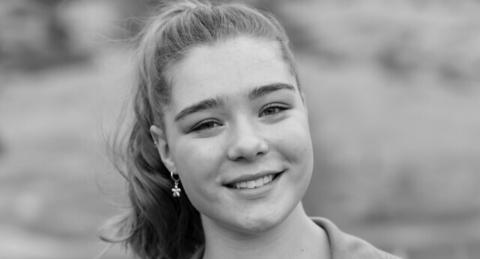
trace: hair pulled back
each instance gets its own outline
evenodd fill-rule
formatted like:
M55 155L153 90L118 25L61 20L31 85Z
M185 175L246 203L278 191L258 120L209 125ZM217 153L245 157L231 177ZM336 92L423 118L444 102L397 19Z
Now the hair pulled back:
M204 235L198 211L193 207L184 191L180 198L174 198L171 193L172 183L169 172L163 164L154 144L149 130L152 125L163 126L163 110L170 103L171 93L171 85L165 76L168 68L180 60L193 47L204 44L210 44L236 36L245 35L276 41L280 44L283 57L291 69L293 74L297 77L292 55L288 45L288 39L282 27L277 20L270 15L244 5L231 3L216 4L195 0L182 0L164 4L141 33L137 47L135 94L133 101L133 122L128 132L129 136L125 148L115 153L124 159L117 160L117 167L126 179L131 209L114 224L115 233L113 237L103 237L109 242L122 242L141 259L166 259L189 258L195 250L204 245Z

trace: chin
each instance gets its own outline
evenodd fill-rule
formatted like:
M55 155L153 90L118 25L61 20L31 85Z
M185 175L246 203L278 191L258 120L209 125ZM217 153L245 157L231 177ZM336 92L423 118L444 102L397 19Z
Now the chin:
M264 221L260 222L243 222L243 225L239 226L236 227L235 232L242 235L249 236L256 235L264 233L268 231L276 226L276 224L272 224L272 223L267 221Z
M278 214L277 215L273 215L270 213L267 215L255 217L256 216L248 216L239 220L237 227L238 232L245 234L251 235L260 234L265 232L279 225L288 215L283 216Z

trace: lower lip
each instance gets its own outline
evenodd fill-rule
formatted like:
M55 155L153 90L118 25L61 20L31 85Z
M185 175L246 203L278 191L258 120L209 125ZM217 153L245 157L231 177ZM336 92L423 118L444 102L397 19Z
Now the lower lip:
M254 188L250 188L252 189L246 188L240 189L229 187L227 188L242 196L248 199L256 199L260 198L264 196L270 191L271 191L278 182L283 175L284 171L279 174L275 176L273 180L269 183L260 187Z

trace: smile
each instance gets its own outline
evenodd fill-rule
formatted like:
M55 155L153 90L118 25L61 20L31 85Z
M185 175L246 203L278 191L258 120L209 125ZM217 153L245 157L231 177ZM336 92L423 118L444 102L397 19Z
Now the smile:
M240 183L235 183L234 187L238 189L252 189L260 187L265 185L268 184L273 181L273 175L269 175L265 176L255 180L239 182Z
M226 186L230 188L241 189L256 189L270 184L277 179L281 172L279 173L274 173L257 177L253 179L248 179L237 181L233 183L227 184Z

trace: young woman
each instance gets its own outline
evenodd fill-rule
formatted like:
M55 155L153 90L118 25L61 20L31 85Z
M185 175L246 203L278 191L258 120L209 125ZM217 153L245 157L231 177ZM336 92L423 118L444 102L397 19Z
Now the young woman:
M332 258L395 258L363 241L342 232L326 219L307 217L301 202L311 178L313 163L313 154L306 107L287 37L282 27L272 16L240 4L212 4L191 0L175 2L164 7L145 30L138 47L138 81L134 103L135 114L126 152L126 173L131 210L117 225L123 242L141 259L179 258L202 258L206 259L227 258Z

